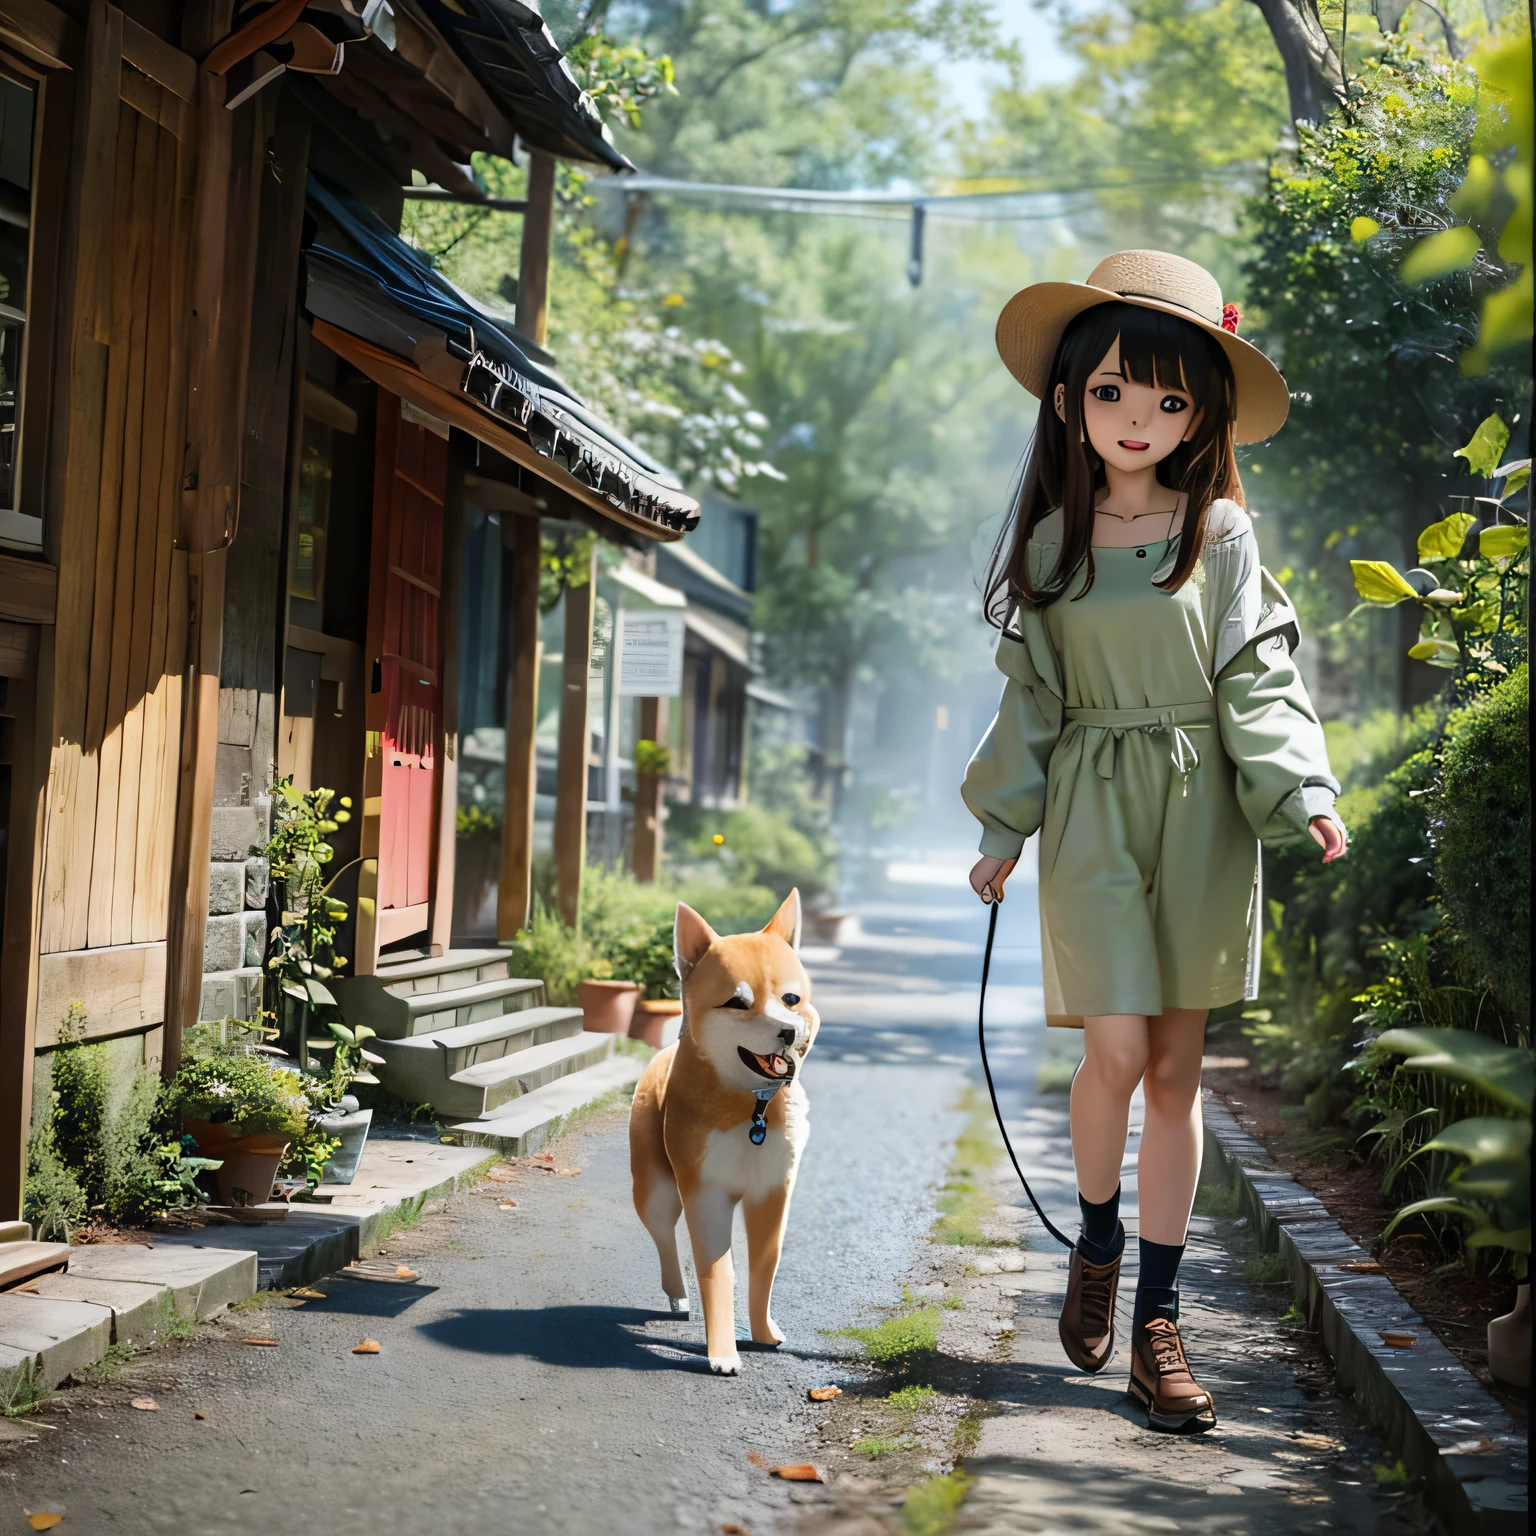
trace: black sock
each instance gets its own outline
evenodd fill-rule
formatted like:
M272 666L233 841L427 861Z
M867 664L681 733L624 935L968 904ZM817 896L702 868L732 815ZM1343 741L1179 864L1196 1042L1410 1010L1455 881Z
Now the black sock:
M1119 1186L1108 1201L1096 1204L1087 1201L1080 1193L1078 1197L1082 1218L1082 1227L1078 1247L1088 1261L1100 1264L1111 1262L1123 1252L1125 1236L1118 1218L1120 1191Z
M1185 1245L1166 1245L1139 1238L1139 1272L1135 1301L1133 1327L1137 1327L1154 1315L1160 1315L1177 1322L1179 1293L1177 1287L1177 1276Z

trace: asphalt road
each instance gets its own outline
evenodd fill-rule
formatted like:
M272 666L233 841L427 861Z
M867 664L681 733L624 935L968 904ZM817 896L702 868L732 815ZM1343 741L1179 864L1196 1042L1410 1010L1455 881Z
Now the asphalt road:
M116 1383L59 1393L45 1440L0 1455L0 1530L27 1530L22 1510L62 1510L69 1531L176 1534L319 1530L328 1534L474 1529L586 1533L716 1530L734 1521L755 1532L786 1524L793 1500L811 1492L767 1477L762 1467L804 1457L813 1445L817 1411L806 1389L848 1371L848 1344L823 1336L893 1302L924 1241L966 1079L967 1033L949 990L975 974L976 955L951 939L926 935L921 913L897 910L904 923L878 917L869 946L812 957L824 1033L805 1070L813 1133L795 1196L773 1310L788 1342L778 1353L743 1347L743 1373L733 1380L710 1376L703 1358L702 1326L666 1316L653 1247L630 1208L624 1116L613 1113L560 1145L556 1155L578 1178L533 1172L462 1195L386 1246L420 1273L420 1285L399 1287L333 1278L318 1285L325 1298L230 1317L186 1345L146 1357ZM159 1412L131 1410L131 1396L152 1393ZM365 1336L381 1342L376 1357L350 1353ZM240 1338L275 1337L277 1349L242 1346ZM737 1310L746 1339L744 1285Z

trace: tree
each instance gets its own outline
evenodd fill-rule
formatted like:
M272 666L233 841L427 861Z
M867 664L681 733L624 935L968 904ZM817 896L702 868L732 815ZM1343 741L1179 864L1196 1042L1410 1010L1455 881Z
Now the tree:
M1331 108L1346 100L1342 65L1322 25L1315 0L1251 0L1261 12L1283 62L1291 116L1295 122L1319 122Z

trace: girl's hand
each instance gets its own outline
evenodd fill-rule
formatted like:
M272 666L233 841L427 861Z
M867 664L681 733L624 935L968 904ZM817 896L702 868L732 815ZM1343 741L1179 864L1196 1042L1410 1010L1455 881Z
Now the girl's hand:
M1016 865L1017 858L1004 860L991 857L981 857L969 874L970 883L984 904L1001 903L1004 898L1004 884Z
M1328 817L1319 816L1310 819L1308 832L1324 851L1322 861L1324 865L1330 864L1343 855L1347 847L1347 835L1342 825Z

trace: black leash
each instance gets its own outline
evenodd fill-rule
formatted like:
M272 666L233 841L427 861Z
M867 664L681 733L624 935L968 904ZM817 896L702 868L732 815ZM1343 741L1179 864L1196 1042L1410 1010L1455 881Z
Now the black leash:
M997 1124L1012 1164L1027 1197L1048 1232L1060 1243L1071 1250L1075 1245L1047 1217L1024 1175L1011 1143L998 1102L996 1091L987 1057L984 1020L985 1004L997 922L999 902L995 900L990 903L988 931L985 945L978 1012L978 1034L981 1059Z

